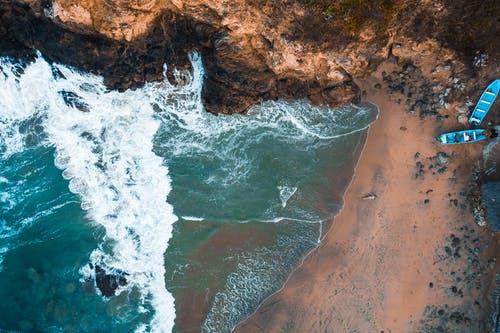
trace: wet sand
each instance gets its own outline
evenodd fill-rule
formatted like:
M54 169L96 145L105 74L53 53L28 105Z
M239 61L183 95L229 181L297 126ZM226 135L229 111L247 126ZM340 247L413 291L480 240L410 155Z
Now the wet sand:
M443 147L432 139L441 132L458 129L455 116L439 121L434 118L421 119L407 110L409 106L397 102L398 94L390 94L383 86L381 72L393 70L395 64L386 64L360 84L366 92L366 99L378 105L381 111L380 117L372 126L352 183L346 194L344 208L334 221L331 230L317 250L311 253L289 279L282 290L264 302L254 314L236 328L238 332L485 332L488 327L492 289L494 285L494 273L500 271L496 258L500 244L487 228L475 225L467 200L468 184L473 167L480 156L484 143ZM377 197L373 200L363 200L363 196L372 191Z

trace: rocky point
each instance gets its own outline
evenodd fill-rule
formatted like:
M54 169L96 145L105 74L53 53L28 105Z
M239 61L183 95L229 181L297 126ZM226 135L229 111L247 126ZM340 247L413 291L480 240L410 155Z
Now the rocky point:
M39 49L48 60L61 62L101 74L110 88L121 89L138 87L146 81L157 80L162 77L164 63L175 69L189 67L187 53L195 49L202 54L206 75L203 91L203 99L207 111L217 113L243 112L259 101L279 98L290 99L307 98L316 104L335 104L359 101L361 93L354 80L367 74L383 61L394 58L393 50L420 53L428 40L435 40L451 50L454 56L471 61L478 51L483 57L483 64L497 57L498 51L488 43L492 36L477 35L465 48L469 35L465 34L460 38L447 32L445 24L455 27L454 15L460 15L461 4L433 1L425 6L419 6L419 2L401 1L291 1L241 0L235 1L185 0L100 0L94 1L50 0L25 0L9 1L1 0L0 5L0 49L2 53L19 57ZM493 1L486 1L476 9L477 17L499 13ZM439 25L429 32L430 17ZM461 69L461 75L474 75Z

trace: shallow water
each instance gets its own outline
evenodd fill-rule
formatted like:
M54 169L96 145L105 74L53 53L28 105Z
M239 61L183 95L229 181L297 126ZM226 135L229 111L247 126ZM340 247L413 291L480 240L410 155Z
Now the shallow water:
M144 88L122 93L106 90L100 77L79 72L62 65L50 65L40 55L35 63L26 66L5 58L0 61L0 266L0 292L3 300L0 313L0 329L30 331L157 331L186 330L190 324L209 332L228 332L267 296L278 289L303 255L318 243L322 224L338 212L368 125L377 116L371 108L348 106L337 109L312 107L305 101L264 103L251 109L246 116L216 116L204 112L200 96L203 74L201 58L192 55L193 73L175 73L187 86L174 86L167 81L147 84ZM95 286L94 265L102 266L109 272L126 271L128 284L119 288L115 297L103 297Z
M485 208L485 217L488 223L493 230L497 232L500 231L500 205L499 200L500 186L500 182L496 181L497 182L489 182L481 185L482 206Z

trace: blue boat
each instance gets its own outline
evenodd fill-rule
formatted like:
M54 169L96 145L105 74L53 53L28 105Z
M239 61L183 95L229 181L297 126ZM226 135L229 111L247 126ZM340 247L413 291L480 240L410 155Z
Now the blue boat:
M497 79L490 84L483 93L480 98L469 120L469 122L472 126L476 126L480 125L489 110L492 106L500 90L500 80Z
M440 142L444 145L459 144L475 142L487 139L490 135L491 132L489 130L479 129L471 129L467 130L445 133L441 134L441 135L435 139Z

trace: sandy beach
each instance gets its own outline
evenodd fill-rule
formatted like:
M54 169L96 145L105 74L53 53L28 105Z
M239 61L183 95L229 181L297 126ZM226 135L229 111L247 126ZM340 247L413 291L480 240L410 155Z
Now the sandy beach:
M468 129L468 117L487 85L500 77L499 0L469 1L413 0L304 0L300 1L198 0L16 0L0 2L0 273L0 331L125 331L319 333L490 332L494 321L500 326L500 266L497 260L500 241L483 222L480 188L477 171L486 142L444 147L433 139L441 133ZM482 173L499 178L500 143ZM366 130L373 119L356 106L369 101L380 107L380 117ZM500 124L499 100L481 126L490 129ZM498 203L498 182L483 195L486 203ZM330 108L313 111L305 102Z
M408 111L410 106L402 102L405 96L388 90L382 76L399 67L395 64L386 63L360 84L366 93L364 98L380 106L380 116L370 129L365 149L359 161L353 181L346 194L344 208L334 221L331 229L318 249L309 255L304 262L292 275L282 290L270 298L248 319L237 327L238 332L487 332L494 275L500 269L496 259L499 242L487 227L479 227L474 221L467 198L469 181L473 169L481 155L484 143L444 147L432 139L440 133L463 128L450 109L450 116L438 120L434 117L423 120ZM374 200L361 199L368 193L376 194Z

